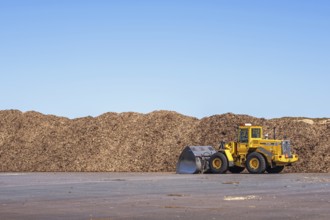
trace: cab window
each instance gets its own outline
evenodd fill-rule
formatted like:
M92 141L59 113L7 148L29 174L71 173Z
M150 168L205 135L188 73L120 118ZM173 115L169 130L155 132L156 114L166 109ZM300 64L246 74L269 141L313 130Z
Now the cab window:
M239 142L244 143L248 143L248 129L240 129L239 140Z
M259 128L253 128L252 131L252 138L261 138L261 129Z

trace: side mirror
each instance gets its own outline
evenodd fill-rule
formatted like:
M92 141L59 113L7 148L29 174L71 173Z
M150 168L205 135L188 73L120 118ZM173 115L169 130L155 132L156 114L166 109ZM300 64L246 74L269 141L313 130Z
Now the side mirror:
M219 149L225 149L225 141L221 141L220 144Z

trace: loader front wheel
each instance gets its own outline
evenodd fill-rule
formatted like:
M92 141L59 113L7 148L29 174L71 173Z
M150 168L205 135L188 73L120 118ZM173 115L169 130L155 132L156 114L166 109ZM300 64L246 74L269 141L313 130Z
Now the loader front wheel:
M225 173L228 169L228 162L226 156L222 153L219 152L214 154L210 157L209 163L210 169L212 173L220 174L221 173Z
M256 174L260 174L265 172L266 168L266 163L265 159L260 153L256 152L251 152L247 157L246 163L246 167L249 172L249 173Z
M281 172L284 168L284 166L276 166L272 168L271 167L267 167L266 170L268 173L272 174L276 174Z

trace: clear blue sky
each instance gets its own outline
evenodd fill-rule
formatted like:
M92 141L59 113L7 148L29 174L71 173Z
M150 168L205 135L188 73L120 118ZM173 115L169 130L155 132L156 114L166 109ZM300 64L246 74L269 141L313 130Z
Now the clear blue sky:
M69 117L96 116L108 111L121 112L131 111L146 113L156 110L171 110L198 118L230 112L268 118L288 116L323 117L330 117L330 1L279 0L259 1L234 0L220 1L166 0L162 1L126 0L111 1L89 0L0 0L0 109L18 109L22 111L34 110L44 113Z

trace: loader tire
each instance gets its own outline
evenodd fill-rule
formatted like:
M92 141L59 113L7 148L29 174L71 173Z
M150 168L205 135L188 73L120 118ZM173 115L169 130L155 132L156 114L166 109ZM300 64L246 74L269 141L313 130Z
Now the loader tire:
M272 168L271 167L267 167L266 170L268 173L272 174L276 174L281 172L284 168L284 166L276 166Z
M229 167L228 170L232 173L242 173L240 172L244 171L245 167L233 166L234 167Z
M210 157L209 164L211 172L216 174L225 173L228 169L228 161L226 157L223 153L221 153L219 152L214 154Z
M249 173L254 174L261 174L265 172L266 168L266 163L265 159L260 153L256 152L251 152L247 157L246 163L246 167Z

